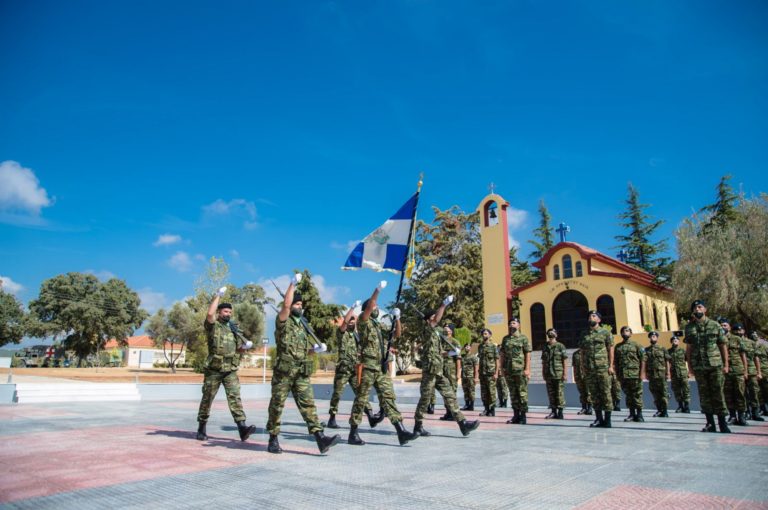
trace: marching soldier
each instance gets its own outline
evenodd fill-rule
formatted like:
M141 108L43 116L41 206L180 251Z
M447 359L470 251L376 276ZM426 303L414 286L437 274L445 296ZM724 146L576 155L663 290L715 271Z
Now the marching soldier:
M736 335L742 338L746 349L745 353L747 364L747 375L746 384L747 406L750 420L755 421L766 421L759 415L759 397L760 389L758 377L760 373L760 359L756 352L757 346L756 342L746 336L745 331L742 324L736 323L733 328Z
M698 387L701 410L706 416L706 424L701 432L716 432L714 416L718 416L718 424L721 433L731 433L725 419L727 411L725 406L723 390L723 376L729 372L729 360L727 342L723 331L717 323L706 316L706 308L704 302L696 299L691 305L692 319L685 327L686 358L689 365L689 370L693 371Z
M509 323L509 334L504 337L501 344L500 363L502 374L506 380L509 389L513 411L513 417L506 423L523 425L527 424L526 414L528 410L528 382L530 375L531 344L528 338L519 332L520 323L518 317L513 317Z
M730 371L725 374L723 388L725 403L729 413L728 423L743 426L747 425L745 414L747 409L746 390L747 370L747 360L746 356L747 348L743 338L731 332L731 328L728 320L721 317L718 321L726 336Z
M560 419L564 419L563 413L563 409L565 405L564 390L564 385L567 378L567 353L564 344L557 341L557 332L553 327L546 331L547 343L543 348L541 357L542 363L542 374L546 385L551 412L546 418Z
M495 344L490 341L492 334L490 330L486 328L481 331L482 340L478 348L479 372L481 391L481 397L484 407L484 411L479 415L484 416L495 416L495 407L494 392L498 370L498 352Z
M614 372L614 354L613 337L610 332L600 326L601 314L593 309L589 314L589 330L583 337L580 344L582 367L585 371L591 396L594 400L596 419L590 426L606 428L611 428L612 397L611 390L611 377Z
M627 326L623 326L620 331L622 341L614 348L616 374L621 383L629 410L629 415L623 421L645 422L642 414L643 402L643 380L646 374L645 351L639 344L631 340L632 330Z
M471 343L467 343L464 347L461 358L462 385L465 402L465 406L460 410L474 411L475 391L475 386L478 380L478 374L479 364L477 356L471 353Z
M685 361L685 350L680 347L680 340L678 334L683 332L675 332L671 340L672 346L668 352L670 359L671 384L678 406L675 412L690 413L690 391L688 379L689 377L687 365Z
M309 433L313 434L320 452L325 453L340 440L338 434L330 437L324 435L323 428L318 418L310 378L315 365L311 356L325 350L325 344L313 344L308 327L303 321L303 306L302 297L295 291L295 287L301 280L302 274L296 273L286 291L281 308L276 318L275 334L277 350L271 386L271 397L269 405L267 429L269 433L268 452L275 454L283 453L278 438L283 410L288 393L292 393L297 407L307 425Z
M449 381L453 390L454 397L457 398L458 376L461 372L461 349L454 337L455 327L452 323L443 328L443 337L446 344L443 353L444 360L443 367L443 374ZM450 410L446 408L445 415L439 418L441 421L452 421L454 418ZM435 399L435 389L432 390L432 398Z
M208 439L206 427L210 414L211 406L220 386L224 386L230 412L237 426L240 438L244 442L256 429L254 425L248 426L245 422L246 418L240 396L240 382L237 374L242 352L252 347L252 343L247 341L231 321L232 305L228 303L219 303L220 299L226 292L226 287L222 287L216 294L209 306L204 326L209 354L204 368L204 381L202 389L203 396L200 403L197 420L199 424L196 438L202 441Z
M580 415L592 415L592 404L586 379L581 364L581 353L580 349L576 349L572 356L573 377L579 393L581 409L576 413Z
M649 383L649 388L653 397L657 411L653 417L669 417L668 412L668 394L667 381L670 376L669 361L669 356L666 350L657 344L659 336L658 332L653 331L648 334L650 342L650 346L645 349L646 368L646 372Z

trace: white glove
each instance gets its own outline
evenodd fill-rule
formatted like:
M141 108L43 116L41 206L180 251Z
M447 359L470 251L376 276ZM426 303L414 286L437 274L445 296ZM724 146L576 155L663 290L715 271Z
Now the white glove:
M455 349L451 351L450 350L449 355L453 357L457 357L460 356L460 350L457 350Z
M447 306L451 304L454 300L454 296L452 295L450 295L446 297L443 302L443 305Z
M387 281L383 280L379 283L378 288L380 290L381 290L385 289L387 285Z
M227 290L227 287L225 286L218 289L217 294L220 297L224 296Z
M244 349L247 350L251 349L253 346L253 342L249 340L250 341L246 341L244 345Z
M401 316L401 312L399 308L394 308L392 312L392 317L393 315L394 320L399 320Z
M319 344L314 344L313 349L315 353L322 353L327 351L327 345L323 343Z
M291 282L294 286L300 283L303 275L300 273L295 273L292 278L291 281Z

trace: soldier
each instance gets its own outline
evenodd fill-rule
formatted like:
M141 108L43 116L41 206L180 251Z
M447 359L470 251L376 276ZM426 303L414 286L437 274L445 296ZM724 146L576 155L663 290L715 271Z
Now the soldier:
M727 410L725 406L723 390L723 376L729 372L729 362L727 342L723 331L717 323L706 316L706 308L704 302L696 299L691 305L692 320L686 326L685 331L686 357L689 367L689 371L693 371L698 387L701 411L705 414L706 424L701 432L716 432L714 416L718 416L718 424L721 433L731 433L725 419Z
M553 327L546 331L547 343L543 348L541 357L542 363L542 375L546 384L551 413L545 418L564 419L563 413L563 409L565 405L564 390L564 385L567 378L567 353L564 344L557 341L557 332Z
M443 337L445 344L445 349L442 353L444 358L443 369L443 374L449 381L453 390L454 398L457 398L458 376L461 372L461 351L460 346L454 337L455 327L452 323L443 328ZM453 421L454 418L450 410L446 408L446 414L438 419L443 421ZM435 390L433 387L432 398L435 398Z
M581 351L577 348L572 355L573 377L579 393L581 406L581 410L576 413L580 415L592 415L592 405L587 382L582 370L580 361Z
M639 344L631 340L632 330L627 326L623 326L620 331L622 341L614 348L616 374L621 383L629 410L629 415L623 421L645 422L642 414L643 402L643 380L646 374L645 351Z
M471 343L467 343L462 350L461 361L462 385L465 402L465 406L460 410L474 411L475 391L475 386L478 380L478 372L479 364L477 356L471 353Z
M592 309L589 313L589 330L582 338L579 348L582 349L581 362L587 378L591 396L594 400L596 419L590 426L606 428L611 428L612 397L611 390L611 376L614 372L614 354L613 337L610 332L600 326L601 316L598 311Z
M440 334L438 325L447 306L453 302L453 295L446 297L437 311L428 311L424 314L425 324L421 345L422 377L420 388L420 398L415 413L415 425L414 432L422 436L432 435L423 428L423 418L432 393L436 388L442 397L446 408L457 423L463 436L467 436L480 425L478 421L467 421L462 413L458 408L455 390L446 376L443 367L443 363L454 363L443 355L445 350L456 347Z
M504 337L501 344L500 365L502 374L506 380L510 393L513 410L513 417L506 423L526 425L527 421L526 414L528 410L528 382L530 375L531 343L527 337L519 332L520 322L516 316L509 321L509 334Z
M269 404L267 430L269 434L268 452L276 454L282 453L278 438L285 401L289 392L293 394L295 403L307 426L309 433L313 434L320 452L325 453L340 440L338 434L330 437L324 435L323 427L318 418L310 378L314 368L314 361L311 356L327 349L324 344L313 344L308 325L303 322L303 304L301 295L295 292L295 287L301 280L302 274L296 273L286 291L283 302L276 318L275 334L277 350L271 385L271 398Z
M620 404L621 400L621 386L618 378L615 373L611 377L611 392L614 412L620 412L621 410Z
M647 333L651 344L645 350L646 368L646 372L649 383L649 388L653 397L657 411L653 417L669 417L668 412L668 401L669 397L668 392L667 381L670 377L669 356L665 348L658 346L659 333L655 331Z
M491 340L492 332L486 328L481 331L482 341L478 348L479 372L481 391L481 397L484 407L484 411L479 415L484 416L495 416L495 407L494 392L498 370L498 352L496 347Z
M506 408L509 400L509 390L507 382L505 377L499 376L496 380L496 390L498 401L498 407L502 408ZM497 346L497 355L500 356L500 348L501 347Z
M749 414L749 419L753 421L766 421L759 415L759 397L760 389L758 377L761 369L759 356L756 351L758 343L747 337L742 324L736 323L733 328L736 335L742 338L746 349L745 353L747 364L746 392L747 396L747 410Z
M202 441L208 439L206 427L210 414L211 406L221 384L223 384L230 412L237 426L240 438L244 442L256 429L254 425L248 426L245 422L246 418L240 396L240 385L237 373L239 366L242 352L252 347L252 343L246 340L231 320L233 306L228 303L219 303L220 299L226 292L226 287L222 287L216 294L209 306L204 324L208 353L204 371L203 396L200 403L197 420L199 424L196 439Z
M730 370L725 374L723 388L725 402L729 413L728 423L743 426L747 425L745 414L747 409L746 390L747 373L746 369L747 363L746 353L747 349L743 338L732 333L729 321L724 318L717 319L727 339L728 354Z
M668 352L670 359L671 384L678 406L675 412L690 413L690 391L688 379L689 378L688 369L685 360L685 353L684 349L680 348L680 337L683 332L675 332L671 340L672 346Z
M768 416L768 405L766 405L768 401L768 345L764 340L760 341L756 332L753 332L751 337L756 343L756 354L761 362L759 363L760 369L758 375L758 379L760 387L760 407L762 412L762 416Z
M360 383L349 420L350 430L347 444L354 445L365 445L357 432L371 387L376 388L384 413L396 430L399 443L403 445L414 439L418 438L418 434L407 431L402 425L402 416L398 410L395 402L396 398L391 379L383 369L387 364L389 356L381 325L378 321L379 312L377 301L380 291L386 287L387 281L381 281L369 299L362 304L362 312L358 319L357 327L359 332L360 340L358 370L361 370ZM395 338L401 335L400 309L395 308L393 312Z
M336 415L338 411L338 405L345 385L349 384L356 396L358 384L356 370L358 355L359 336L356 330L356 317L353 310L360 305L360 301L356 301L349 309L336 333L336 351L338 355L338 359L335 369L333 393L330 402L330 416L327 427L335 429L339 427L336 421ZM383 412L374 415L370 404L367 400L364 412L372 429L384 419Z

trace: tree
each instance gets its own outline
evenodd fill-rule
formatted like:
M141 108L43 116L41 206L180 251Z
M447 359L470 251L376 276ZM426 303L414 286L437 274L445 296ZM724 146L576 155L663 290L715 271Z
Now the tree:
M12 294L4 292L0 288L0 347L10 343L19 344L25 333L25 319L26 315L21 304Z
M686 313L693 299L704 299L710 315L723 315L743 323L748 331L760 330L764 333L768 330L768 195L762 194L754 199L742 199L734 208L729 220L725 222L712 221L712 216L695 216L685 221L676 232L677 245L679 257L675 265L673 276L678 309Z
M157 347L162 347L165 358L172 372L175 373L176 364L184 349L187 344L198 337L200 333L200 327L197 323L195 314L186 303L176 302L168 312L163 309L158 310L150 319L145 329L155 342ZM174 352L176 346L180 346L178 352Z
M510 270L512 287L515 288L526 285L534 281L540 276L540 272L533 269L527 261L521 261L518 257L518 247L512 247L509 252L510 266ZM511 306L513 315L519 315L519 310L521 302L517 295L512 300Z
M140 306L140 299L137 293L132 290L121 280L114 278L102 283L93 275L73 272L57 276L43 282L38 299L32 301L29 305L30 311L36 320L33 336L66 335L62 343L65 348L73 351L81 360L99 351L107 339L114 338L121 343L139 327L148 315Z
M319 293L312 280L312 276L309 270L302 271L303 277L297 288L302 297L302 303L305 317L318 337L320 339L327 343L335 333L335 320L341 316L341 306L333 304L325 304L320 297ZM286 289L280 289L284 292Z
M629 230L628 235L615 236L615 239L621 243L618 247L626 251L628 255L626 263L633 265L655 276L657 281L663 284L669 281L669 258L660 255L667 250L667 244L665 240L653 242L651 238L659 227L663 224L663 220L651 222L649 216L644 211L649 205L640 203L637 189L630 182L628 185L627 210L619 215L621 227Z
M535 250L530 253L529 257L536 260L541 259L544 255L554 244L553 228L550 223L551 217L547 208L543 200L539 200L539 205L540 221L539 226L533 232L535 239L527 241L535 247Z
M713 225L724 227L725 225L738 219L738 215L737 207L738 197L729 183L732 176L729 174L722 177L717 187L717 199L715 203L703 207L700 211L701 214L710 217L703 228L703 232L707 230Z

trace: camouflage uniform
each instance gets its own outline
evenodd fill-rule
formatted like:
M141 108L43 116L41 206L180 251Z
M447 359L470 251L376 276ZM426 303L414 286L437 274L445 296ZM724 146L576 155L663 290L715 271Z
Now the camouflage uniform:
M724 399L723 386L723 361L718 347L727 342L719 323L707 318L703 322L691 321L686 325L684 342L690 347L690 364L697 382L699 394L701 410L704 414L723 416L727 413Z
M478 357L470 352L461 354L462 368L462 386L465 400L468 404L474 402L475 398L475 368L478 364Z
M501 344L502 355L503 353L505 377L511 398L512 408L519 412L524 413L528 411L528 378L524 373L526 357L531 351L531 344L528 338L519 331L504 337Z
M358 341L359 337L356 332L349 329L343 332L339 329L336 330L336 350L338 354L338 358L335 369L333 393L330 402L329 414L334 415L338 414L338 405L345 386L348 382L356 397L358 386L356 371ZM366 400L366 409L371 410L370 403Z
M543 374L547 389L548 397L550 406L553 410L558 409L562 410L565 406L563 372L563 361L568 358L565 345L557 341L552 344L547 343L543 348L541 358L543 370Z
M678 410L685 412L689 412L690 395L690 391L688 379L689 377L687 365L685 359L685 350L679 346L672 346L668 352L670 359L671 385L678 406Z
M445 345L439 327L432 327L426 326L422 336L421 351L420 355L422 366L422 377L420 387L420 398L415 413L415 419L417 423L422 421L431 398L436 388L442 397L446 408L455 421L459 422L465 419L457 404L455 388L445 374L444 365L453 365L455 375L455 365L453 358L443 359L443 349L454 349L453 345Z
M621 391L621 385L619 380L615 373L611 375L611 393L614 411L620 411Z
M745 368L741 357L741 353L746 353L747 348L744 339L737 335L729 333L726 337L728 344L728 349L730 370L724 377L723 393L726 405L729 411L744 412L747 410L745 375Z
M202 390L203 396L199 407L198 422L205 422L209 419L211 406L220 387L223 383L230 412L236 423L246 420L240 396L240 385L237 373L241 358L239 350L246 340L241 335L234 332L235 328L228 323L218 320L213 323L204 320L204 328L209 354L205 364L203 385Z
M482 402L487 410L492 410L495 406L494 394L498 355L496 347L491 340L481 342L478 348L479 374Z
M442 375L447 378L453 390L454 398L457 394L458 382L458 377L456 363L458 356L449 355L444 360L442 367ZM461 348L449 340L447 345L444 345L445 349L450 351L453 350L458 350ZM433 407L436 403L436 392L434 387L430 396L430 403Z
M307 353L313 346L313 342L298 318L291 316L284 321L276 318L275 334L277 351L273 371L271 390L271 397L269 405L267 429L270 435L275 436L279 434L281 418L287 396L291 392L297 407L307 425L309 433L322 432L323 428L318 418L310 378L314 369L314 361Z
M583 336L579 347L582 353L582 363L588 383L590 394L594 401L595 410L610 412L613 406L612 399L611 376L609 372L609 350L613 345L613 337L610 332L602 328L589 331Z
M506 407L510 396L508 384L505 377L498 376L495 382L497 398L499 403L499 407ZM498 347L497 352L498 354Z
M757 370L755 362L756 355L756 342L748 337L741 337L743 338L746 350L745 352L748 364L747 371L748 378L746 382L746 388L747 404L750 409L756 410L759 405L759 395L760 389L757 376Z
M654 399L654 403L659 415L663 415L667 414L668 402L669 397L667 383L667 364L669 357L667 350L657 344L649 346L645 350L646 366L646 373L649 383L649 389Z
M617 378L619 379L626 398L626 404L630 411L630 416L633 418L640 413L638 418L642 416L641 410L643 409L643 385L641 377L641 366L645 357L645 350L637 343L630 339L624 340L616 345L614 352L615 359L614 360Z
M580 401L582 407L582 411L591 412L592 403L586 379L582 371L580 356L581 352L577 349L573 354L572 357L573 377L579 393Z
M756 356L760 359L761 371L761 379L759 379L760 390L760 397L759 399L760 405L763 410L763 415L766 415L766 403L768 403L768 345L762 342L756 342Z

